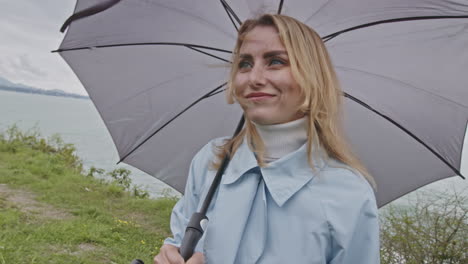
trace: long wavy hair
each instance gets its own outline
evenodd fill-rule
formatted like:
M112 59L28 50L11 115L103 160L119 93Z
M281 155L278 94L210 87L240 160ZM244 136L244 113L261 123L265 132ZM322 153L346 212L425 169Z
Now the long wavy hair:
M352 151L343 133L342 124L342 103L343 93L341 89L329 55L323 41L317 33L309 27L293 18L284 15L270 14L265 14L256 19L246 20L239 30L236 45L233 52L232 65L227 86L227 101L230 105L236 102L236 88L234 84L234 79L238 71L239 51L247 33L258 26L270 26L276 29L280 39L288 54L292 75L299 86L304 99L299 108L305 115L307 119L307 152L310 168L315 169L313 160L317 158L337 160L356 170L361 174L375 187L375 181L362 163ZM265 153L265 146L252 121L246 117L245 126L239 134L218 147L215 160L212 165L214 169L219 168L221 161L226 154L232 157L245 138L249 146L256 154L260 166L266 166L263 158ZM313 148L320 148L326 151L313 151ZM313 155L322 155L317 157Z

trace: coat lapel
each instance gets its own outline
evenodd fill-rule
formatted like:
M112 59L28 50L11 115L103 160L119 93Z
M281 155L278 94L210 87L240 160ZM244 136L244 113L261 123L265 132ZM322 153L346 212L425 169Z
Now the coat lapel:
M205 233L205 241L204 246L205 256L207 256L206 263L234 263L249 215L260 181L260 172L255 157L244 142L238 149L232 159L223 177L218 193L208 227Z
M256 193L260 176L255 173L247 173L242 179L232 184L226 185L221 185L209 224L205 234L205 244L204 249L208 258L206 263L234 263L242 237Z

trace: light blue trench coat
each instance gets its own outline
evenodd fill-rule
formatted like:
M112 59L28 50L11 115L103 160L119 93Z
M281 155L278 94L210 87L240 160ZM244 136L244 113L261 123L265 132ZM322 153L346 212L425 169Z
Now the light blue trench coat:
M263 168L259 168L254 154L244 142L236 152L227 168L207 214L210 221L204 235L195 250L204 253L206 263L215 264L285 263L332 264L379 264L379 233L377 207L373 190L366 180L360 175L336 161L313 160L316 165L315 171L311 169L307 160L307 151L305 145L296 151L287 155ZM212 141L200 150L192 161L184 196L174 207L171 218L171 227L174 237L166 239L164 243L179 247L187 224L193 212L199 210L217 171L210 170L210 162L214 159L213 148L221 143L221 138Z

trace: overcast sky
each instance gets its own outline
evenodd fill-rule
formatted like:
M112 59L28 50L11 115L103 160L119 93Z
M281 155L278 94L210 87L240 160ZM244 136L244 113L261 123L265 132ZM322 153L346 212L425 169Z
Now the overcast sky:
M76 0L0 0L0 76L13 82L44 89L57 89L80 94L87 94L79 81L65 62L57 53L51 53L51 51L57 49L63 37L59 30L64 21L72 14Z

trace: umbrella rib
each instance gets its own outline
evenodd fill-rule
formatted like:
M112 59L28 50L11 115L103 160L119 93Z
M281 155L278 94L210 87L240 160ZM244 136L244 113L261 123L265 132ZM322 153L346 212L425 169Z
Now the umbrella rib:
M384 20L372 22L352 27L330 34L321 38L326 42L330 40L343 33L344 33L355 30L372 26L382 24L407 21L427 20L438 19L451 19L468 18L468 16L422 16L420 17L407 17L391 19Z
M218 94L223 92L226 91L226 87L225 89L222 89L212 93L206 96L208 97L205 98L211 97Z
M110 8L122 0L111 0L103 3L100 3L80 11L74 14L67 19L62 26L60 30L63 33L73 21L99 13L106 10Z
M71 51L88 49L101 48L113 47L132 46L156 45L178 46L193 47L197 48L210 50L227 53L232 53L231 51L212 47L194 44L187 43L167 42L148 42L144 43L125 43L117 44L101 45L95 46L81 47L65 49L60 49L52 51L52 53L58 52Z
M232 17L232 16L228 10L226 6L227 5L223 5L225 4L221 1L222 4L228 16L236 30L237 32L238 30L238 28Z
M280 14L281 14L284 0L281 0L279 4L278 10L277 13Z
M364 107L385 119L402 130L414 139L425 147L443 162L450 168L458 175L464 179L466 179L465 178L458 169L453 166L447 161L438 153L425 143L419 138L394 120L376 110L369 105L365 103L357 98L345 92L344 91L344 96Z
M198 49L191 46L187 46L188 48L201 53L209 56L220 60L228 63L232 63L231 62L225 59L209 53L203 51Z
M363 74L369 75L394 82L401 84L425 94L432 96L451 103L460 107L463 108L467 109L468 107L468 106L462 104L453 100L440 95L418 87L409 83L387 76L375 73L357 69L336 65L335 68L340 69L344 69L344 70L357 72Z
M118 164L123 161L136 150L150 139L156 134L181 115L191 108L204 99L208 98L214 93L220 89L228 83L224 83L202 96L184 109L165 123L158 129L140 143L126 154L125 156L120 159L117 163Z
M113 111L112 108L120 106L121 104L125 102L133 99L138 96L151 90L159 87L163 85L166 85L177 80L181 80L185 78L190 77L194 75L194 73L190 74L185 73L187 74L182 74L161 82L159 82L153 86L151 86L140 91L127 97L121 98L121 100L114 102L112 105L103 107L102 109L108 111Z
M243 24L242 23L242 22L233 10L225 0L220 0L220 2L221 2L223 6L226 10L227 11L232 14L232 15L239 25ZM236 28L237 30L237 27Z

